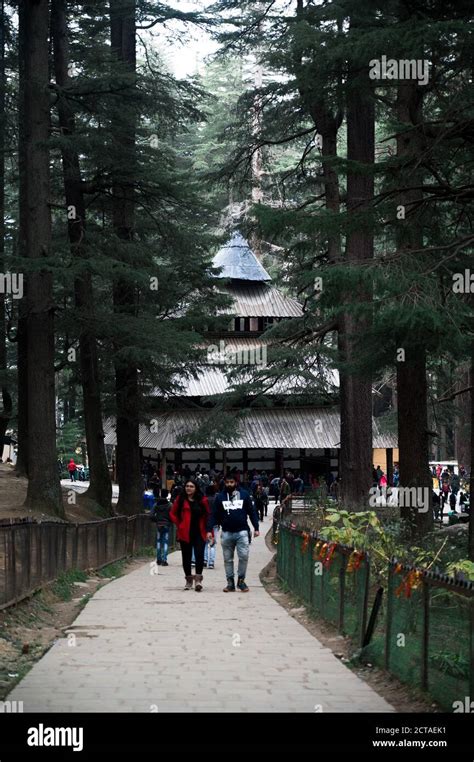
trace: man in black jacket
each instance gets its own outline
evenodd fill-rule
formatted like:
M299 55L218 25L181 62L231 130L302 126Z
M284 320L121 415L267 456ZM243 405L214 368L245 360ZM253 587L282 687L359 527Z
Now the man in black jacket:
M247 523L249 517L254 528L254 537L259 536L259 526L258 517L249 494L242 490L237 490L236 479L232 476L226 476L224 490L216 496L207 528L208 532L208 539L212 542L212 528L216 525L222 526L222 534L221 538L227 583L224 592L234 592L236 588L234 574L234 553L237 548L238 562L238 577L237 588L242 592L250 591L244 580L249 559L250 531Z

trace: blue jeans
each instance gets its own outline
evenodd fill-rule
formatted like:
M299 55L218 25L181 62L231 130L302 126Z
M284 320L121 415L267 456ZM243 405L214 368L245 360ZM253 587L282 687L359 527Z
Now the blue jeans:
M249 556L249 538L247 530L243 530L239 532L222 532L221 542L222 546L226 577L234 579L234 556L235 550L237 550L238 562L238 578L245 578Z
M217 547L218 528L216 525L213 529L214 533L214 537L215 543L211 546L207 541L205 548L204 560L207 562L208 566L214 566L215 564L216 551Z
M163 526L161 527L157 527L157 542L156 546L157 556L157 561L167 561L169 538L169 526Z

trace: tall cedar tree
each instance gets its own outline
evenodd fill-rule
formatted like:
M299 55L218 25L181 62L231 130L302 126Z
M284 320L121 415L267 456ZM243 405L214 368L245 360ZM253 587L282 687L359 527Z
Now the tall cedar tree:
M75 130L75 116L66 92L69 82L68 68L70 63L66 7L66 0L52 0L52 31L54 50L54 68L58 94L57 108L62 141L62 157L65 199L68 212L68 233L71 246L71 254L76 263L83 262L83 267L74 280L75 315L80 327L79 346L80 377L82 386L84 419L90 474L90 485L85 495L107 512L111 511L112 488L105 451L97 343L94 331L94 299L92 277L88 264L90 249L87 243L86 224L86 211L79 157L73 141Z
M117 510L122 513L134 514L141 510L142 500L142 481L139 444L139 415L140 409L139 372L135 363L118 354L115 367L117 417L116 430L117 436L116 459L117 480L119 485L119 498ZM113 179L113 226L117 238L127 243L133 243L135 210L134 193L134 154L136 119L134 110L124 111L123 119L111 125L114 142L124 148L124 163ZM120 64L122 75L129 71L128 88L135 88L136 52L136 0L111 0L110 7L111 31L111 47ZM113 282L114 309L118 314L137 315L138 297L135 284L118 276ZM121 249L127 257L127 245Z
M49 0L26 0L24 17L24 53L25 57L24 110L26 141L25 171L23 178L26 182L25 200L28 208L28 218L26 222L26 253L29 260L27 302L28 460L28 487L26 503L30 508L63 517L64 513L56 456L54 309L53 284L51 269L51 234L49 156L50 101L49 82Z
M453 299L451 275L468 263L461 244L469 242L469 203L471 184L463 166L469 166L469 118L466 75L470 67L466 8L435 2L422 20L416 3L375 4L333 3L318 6L298 0L295 21L290 13L283 18L267 7L263 19L257 19L251 8L236 23L238 40L253 45L255 28L263 23L267 64L287 76L264 89L263 98L267 114L258 142L243 143L228 165L228 171L249 168L251 153L258 146L282 144L312 133L308 115L322 138L321 173L313 170L314 143L307 144L287 191L288 202L276 211L260 204L259 215L265 236L285 245L285 274L303 298L306 315L295 327L275 329L308 357L317 360L320 350L331 356L331 338L318 348L315 341L331 329L331 318L349 314L361 330L355 358L349 365L340 356L333 359L341 370L343 395L344 376L380 373L386 366L411 373L412 382L417 382L417 404L405 397L401 437L405 478L410 486L428 485L427 385L420 348L431 351L433 359L449 351L458 362L465 352L460 341L468 316L464 305ZM358 165L337 156L337 138L343 108L350 108L348 68L354 59L365 62L389 52L402 59L413 59L420 54L420 39L427 38L436 78L427 98L430 108L418 130L412 128L416 113L403 118L392 95L398 82L379 82L374 90L378 111L377 205L356 214L348 208L349 199L344 186ZM349 248L352 234L365 234L377 222L377 257L350 261L338 253L342 233ZM411 203L406 222L393 221L396 199L417 192L427 224L423 224L425 253L406 245L420 227L418 203ZM396 141L411 139L410 132L423 136L423 153L418 155L418 170L414 157L392 156ZM397 348L402 345L419 351L415 364L412 356L401 370L394 362ZM358 292L358 285L373 281L376 311L371 322L371 302ZM315 274L324 277L324 292L313 295L311 287ZM365 17L358 36L349 21L355 14ZM432 513L416 516L419 530L428 528ZM401 4L409 11L406 23L400 22ZM420 176L429 194L419 194ZM236 8L235 2L221 2L219 7ZM403 249L397 249L403 227ZM340 132L349 127L350 112ZM352 292L354 298L348 301L340 297ZM225 33L227 43L232 45L232 35ZM439 251L450 255L439 261ZM462 145L464 162L457 156Z
M5 238L6 234L5 217L5 181L6 129L6 73L5 69L6 49L6 32L7 24L4 1L2 0L0 11L1 15L0 42L0 272L5 273ZM6 298L3 289L0 298L0 377L2 404L2 409L0 413L0 454L2 451L5 434L12 416L13 402L8 383L7 342L7 331Z
M28 140L26 113L26 22L25 18L26 10L26 2L20 2L18 6L18 69L19 77L18 100L18 157L19 191L18 253L21 259L27 257L28 204L26 195L28 178L26 168L26 160ZM28 476L28 359L27 336L27 307L26 300L28 283L24 282L24 294L18 307L18 318L16 342L17 346L17 429L18 447L16 467L17 474L21 476Z

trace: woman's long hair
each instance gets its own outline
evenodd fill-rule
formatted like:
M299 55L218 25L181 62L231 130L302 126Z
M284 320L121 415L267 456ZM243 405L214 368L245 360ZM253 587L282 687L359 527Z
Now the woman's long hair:
M188 498L185 487L188 483L192 483L196 488L194 495L194 500L199 504L200 508L201 516L205 516L207 514L206 509L203 503L203 495L199 486L196 480L192 478L188 478L190 479L186 479L181 492L178 497L178 506L177 510L178 520L181 522L184 503Z

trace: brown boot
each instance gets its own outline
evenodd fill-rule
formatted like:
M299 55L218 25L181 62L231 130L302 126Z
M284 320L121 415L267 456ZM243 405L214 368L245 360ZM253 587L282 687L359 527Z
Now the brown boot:
M194 575L186 575L186 582L184 590L189 590L193 588L193 585Z
M198 592L202 591L203 586L202 585L203 576L202 574L200 575L196 574L195 577L195 590Z

